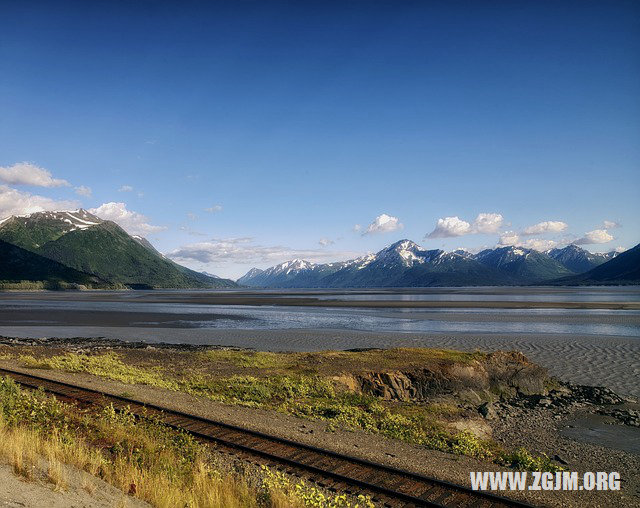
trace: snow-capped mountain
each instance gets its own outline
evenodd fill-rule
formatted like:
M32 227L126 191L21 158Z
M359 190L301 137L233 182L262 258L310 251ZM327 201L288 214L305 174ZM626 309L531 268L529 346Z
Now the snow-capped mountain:
M265 273L269 275L274 276L281 274L289 275L293 273L296 273L301 271L312 270L315 265L313 263L300 259L294 259L275 266L266 270Z
M247 286L254 285L250 282L265 271L258 268L252 268L243 276L237 279L237 283L243 285L249 285Z
M369 254L349 261L324 264L315 264L300 260L289 261L265 270L253 269L237 281L241 284L256 287L382 287L436 285L484 284L493 283L496 279L505 283L509 281L471 258L455 253L447 253L439 249L426 250L410 240L402 240L383 249L375 254Z
M0 222L0 228L6 231L13 228L27 227L34 228L42 227L47 229L50 235L45 235L45 239L50 239L49 236L59 237L70 232L78 230L84 230L98 225L104 222L103 220L83 209L69 211L53 211L37 212L30 214L11 216L4 219ZM33 246L39 246L37 243Z
M573 273L558 261L541 252L531 249L513 246L494 248L480 251L474 259L487 266L491 267L511 276L523 283L536 283L569 275Z
M584 273L553 281L554 284L561 285L638 285L640 282L640 244L622 253L607 253L606 255L613 256L609 260Z
M222 279L214 279L177 264L161 255L145 238L131 236L114 222L103 220L83 209L68 211L39 212L27 215L10 217L0 224L0 240L85 275L91 280L97 278L103 283L118 287L148 288L153 287L233 287L235 283ZM24 269L16 270L16 277L26 274ZM15 248L6 252L18 252Z
M474 254L468 250L464 248L458 248L454 250L451 252L465 258L473 258Z
M414 266L432 261L440 255L443 251L437 250L425 250L410 240L401 240L378 252L375 257L375 261L382 267L402 267L409 268Z
M0 224L1 239L30 250L38 249L48 242L56 240L70 233L78 231L85 231L103 224L103 220L83 209L68 211L55 211L37 212L30 214L11 216L3 220Z
M337 270L342 266L341 263L336 263L324 265L318 265L302 259L294 259L264 270L260 270L256 268L251 270L237 281L239 284L257 287L317 287L319 280L324 276Z
M593 262L610 259L613 254L594 254L575 246L549 251L545 253L521 247L510 246L484 250L475 254L463 249L448 252L438 249L428 250L407 239L395 243L377 252L348 261L323 264L316 264L301 260L292 260L265 270L254 268L237 281L246 286L294 288L315 287L331 288L362 287L403 287L489 285L512 285L541 283L579 273L582 268L569 260L583 257Z
M576 273L581 273L590 270L611 259L617 255L615 251L604 253L592 253L576 245L572 244L566 247L552 249L545 252L551 257L558 261L569 270Z

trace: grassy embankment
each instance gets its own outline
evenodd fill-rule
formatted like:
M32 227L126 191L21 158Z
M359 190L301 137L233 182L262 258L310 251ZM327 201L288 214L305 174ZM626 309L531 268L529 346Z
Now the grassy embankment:
M188 434L175 431L153 420L139 420L127 413L117 413L111 405L97 411L81 410L42 393L21 390L12 380L0 378L0 457L11 464L15 473L27 479L43 477L57 489L64 490L68 485L63 464L72 466L104 480L129 494L160 507L301 507L305 506L338 507L372 506L370 501L362 497L355 501L344 496L329 496L297 479L264 468L254 470L251 476L219 467L210 448L197 442ZM82 486L89 494L95 489L95 483L86 474Z
M544 455L535 455L523 449L506 450L493 441L482 439L467 431L453 431L446 423L459 417L460 408L452 403L442 402L430 404L405 403L385 401L377 397L338 388L322 365L331 365L332 370L357 361L360 366L380 361L380 352L337 352L289 354L224 350L213 350L201 353L176 353L188 357L190 374L181 374L159 365L137 365L127 362L125 357L114 353L88 355L71 353L49 357L19 356L23 366L88 373L130 384L143 384L191 394L226 403L274 410L300 417L328 422L330 430L336 429L361 430L451 453L475 457L519 469L538 470L557 470L556 466ZM454 362L463 366L483 357L483 353L469 353L423 349L410 351L411 361L418 365L436 362ZM401 349L385 353L386 368L406 364L406 356ZM213 363L223 369L233 367L248 371L247 375L211 375L206 368Z

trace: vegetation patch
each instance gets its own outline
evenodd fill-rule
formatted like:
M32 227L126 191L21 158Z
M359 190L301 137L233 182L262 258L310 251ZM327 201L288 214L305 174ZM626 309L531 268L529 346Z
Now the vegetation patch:
M200 354L201 358L207 361L218 363L224 363L240 367L248 368L267 369L292 369L296 364L296 359L291 355L287 355L270 352L248 351L225 349L216 349L204 352Z
M177 376L159 366L145 367L127 364L115 353L91 355L67 353L62 355L39 359L26 355L19 357L25 366L66 370L70 372L84 372L131 384L144 384L206 397L212 400L251 407L269 409L309 419L327 421L329 431L338 429L361 430L446 452L490 460L503 465L525 469L556 470L554 464L544 456L535 456L523 450L512 452L505 451L494 442L482 439L467 431L453 431L445 425L447 418L455 416L459 409L446 404L416 404L385 401L377 397L345 390L337 390L329 377L313 374L300 374L296 368L286 373L274 373L268 376L238 375L218 377L196 372L185 376ZM232 362L253 367L258 364L269 365L266 369L279 369L296 363L285 363L289 355L228 351L210 351L205 353L197 353L222 362ZM464 359L473 358L476 353L462 353ZM441 358L450 359L449 352L443 352Z
M157 507L301 507L305 506L340 507L373 506L369 499L354 500L343 496L328 496L315 488L267 469L259 470L255 479L220 467L210 448L196 441L187 433L173 430L152 419L138 419L128 412L117 412L111 405L99 410L81 410L74 406L62 403L40 391L32 392L22 390L10 379L0 377L0 456L12 465L15 473L30 480L44 466L44 475L58 490L67 487L62 464L68 464L103 479L128 494L144 500Z

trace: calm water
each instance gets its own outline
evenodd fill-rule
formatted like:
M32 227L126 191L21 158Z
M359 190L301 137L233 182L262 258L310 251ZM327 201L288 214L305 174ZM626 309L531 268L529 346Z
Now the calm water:
M529 293L483 293L481 289L476 292L468 291L459 293L455 292L440 293L434 292L410 294L376 294L358 293L338 295L321 295L317 297L322 300L341 300L348 301L355 300L370 301L383 300L406 301L504 301L527 302L640 302L640 291L636 289L625 288L603 289L592 288L591 290L558 290L537 291Z
M143 297L158 294L151 292L133 292L115 293L117 301L104 301L87 300L73 301L83 296L31 295L20 298L20 294L4 294L0 300L0 335L30 336L30 329L39 336L82 335L83 328L88 336L112 336L118 333L123 339L131 338L127 328L156 329L158 338L168 338L179 328L183 337L191 329L194 341L206 330L231 330L328 329L399 332L558 334L640 337L640 311L619 310L517 309L402 309L327 308L322 306L321 299L369 300L495 301L628 302L640 301L640 288L467 288L371 292L300 292L292 293L276 292L277 296L293 296L308 297L312 294L321 300L318 307L212 305L187 303L153 303L135 301ZM171 295L184 295L184 302L189 302L189 297L199 293L174 291ZM264 292L259 294L274 296L274 292Z

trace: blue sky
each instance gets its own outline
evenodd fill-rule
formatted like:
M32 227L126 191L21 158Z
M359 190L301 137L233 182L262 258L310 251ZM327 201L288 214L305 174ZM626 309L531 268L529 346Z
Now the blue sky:
M640 5L636 2L482 2L345 1L341 2L55 2L1 1L3 27L0 39L0 215L81 206L149 238L159 249L189 266L232 277L294 257L320 262L362 255L406 237L428 248L491 247L501 243L544 248L576 241L590 250L603 251L640 242Z

